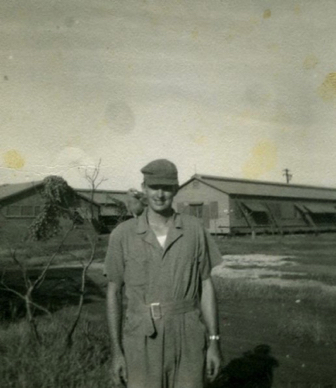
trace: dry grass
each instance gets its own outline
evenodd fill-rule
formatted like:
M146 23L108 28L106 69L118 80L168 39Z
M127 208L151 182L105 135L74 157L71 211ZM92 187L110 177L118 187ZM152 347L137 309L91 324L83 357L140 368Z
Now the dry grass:
M108 370L109 366L109 343L106 326L102 323L95 321L93 317L87 316L82 319L75 336L74 345L70 350L66 350L64 344L66 331L66 327L69 326L74 313L73 309L66 309L59 314L55 314L52 320L46 318L40 319L38 327L42 341L41 345L31 339L26 322L22 322L5 327L0 327L0 386L4 388L69 387L105 388L110 386Z

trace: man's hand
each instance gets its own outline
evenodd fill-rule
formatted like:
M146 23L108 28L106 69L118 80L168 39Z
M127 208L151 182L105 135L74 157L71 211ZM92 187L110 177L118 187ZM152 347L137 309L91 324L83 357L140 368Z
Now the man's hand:
M119 284L112 282L108 282L107 299L107 316L109 327L109 331L111 339L111 348L112 360L110 373L113 384L117 386L126 385L127 379L126 361L121 347L121 322L122 308L121 287Z
M118 354L113 355L112 359L111 376L113 384L117 386L126 385L127 381L127 372L125 358L123 354L118 352Z
M210 343L207 351L206 362L206 367L207 377L210 382L213 382L218 375L220 370L221 361L221 357L219 347L216 341L210 341Z

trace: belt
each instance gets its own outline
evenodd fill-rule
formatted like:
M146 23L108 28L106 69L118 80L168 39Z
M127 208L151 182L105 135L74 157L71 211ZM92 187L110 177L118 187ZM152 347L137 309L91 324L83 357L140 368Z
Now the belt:
M147 336L151 336L156 333L155 322L163 317L163 316L168 315L183 314L192 311L196 309L198 304L196 300L185 300L181 301L178 301L162 303L157 302L146 305L147 304L139 304L135 306L130 306L127 310L131 313L140 314L144 314L145 334Z

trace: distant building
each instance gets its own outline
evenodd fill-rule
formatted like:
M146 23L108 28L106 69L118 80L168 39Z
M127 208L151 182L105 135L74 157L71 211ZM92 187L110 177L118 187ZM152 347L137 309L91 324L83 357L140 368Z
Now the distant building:
M254 232L259 233L274 233L315 232L336 230L336 189L304 185L297 185L220 177L216 176L195 174L186 183L182 184L175 198L174 205L177 211L190 214L200 218L211 233L222 234L234 234Z
M93 199L94 202L99 205L100 209L99 218L104 225L106 226L108 231L109 231L116 225L121 221L131 217L131 215L127 209L127 191L109 190L94 190L94 193L92 195L92 190L88 189L76 189L76 192L89 200Z
M22 239L26 234L30 225L43 208L44 200L41 194L43 187L43 180L37 182L33 182L13 184L5 184L0 186L0 237L11 239ZM99 205L95 203L79 193L75 193L75 202L71 205L83 221L88 220L97 222L99 217ZM61 220L61 226L67 225L67 220Z

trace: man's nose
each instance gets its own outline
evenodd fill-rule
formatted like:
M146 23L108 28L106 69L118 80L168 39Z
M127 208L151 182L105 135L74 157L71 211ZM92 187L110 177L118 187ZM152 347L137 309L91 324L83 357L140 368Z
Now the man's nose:
M157 195L160 197L163 197L164 194L162 189L158 189Z

